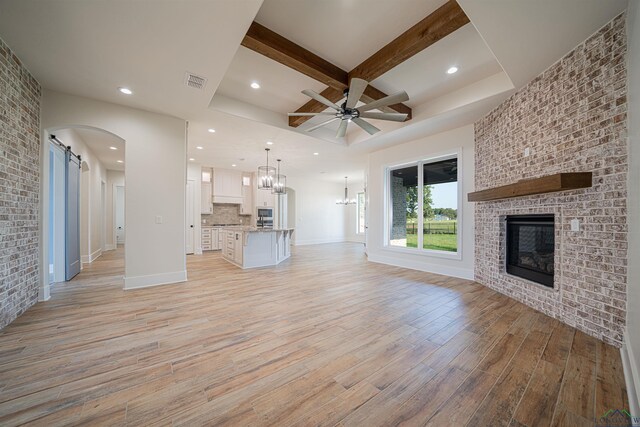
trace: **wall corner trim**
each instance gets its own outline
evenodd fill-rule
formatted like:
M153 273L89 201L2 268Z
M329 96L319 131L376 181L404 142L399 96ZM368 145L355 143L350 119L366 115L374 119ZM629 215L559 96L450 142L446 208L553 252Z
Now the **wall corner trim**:
M637 360L634 356L630 340L631 336L625 327L623 344L620 350L624 373L625 380L629 402L629 406L632 416L640 416L640 388L640 366L635 366L635 360Z
M127 290L143 288L155 286L171 284L187 281L187 274L186 269L182 271L156 274L152 275L141 276L125 277L124 280L124 290Z

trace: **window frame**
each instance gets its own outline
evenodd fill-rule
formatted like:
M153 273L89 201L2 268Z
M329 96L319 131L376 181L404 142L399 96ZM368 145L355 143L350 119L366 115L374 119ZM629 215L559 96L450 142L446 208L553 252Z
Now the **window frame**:
M463 193L462 189L463 175L462 165L463 163L462 148L456 150L425 156L418 160L405 161L383 166L384 174L384 235L383 249L388 251L412 254L421 256L442 258L458 260L462 260L463 241L462 237L464 232L463 221ZM457 158L458 167L457 174L457 193L458 198L457 221L457 251L453 252L430 249L424 249L424 220L423 216L424 180L423 165L453 158ZM418 240L416 248L394 246L390 244L391 227L393 222L391 216L392 208L391 182L390 175L393 170L412 166L418 166L418 185L419 189L418 212Z

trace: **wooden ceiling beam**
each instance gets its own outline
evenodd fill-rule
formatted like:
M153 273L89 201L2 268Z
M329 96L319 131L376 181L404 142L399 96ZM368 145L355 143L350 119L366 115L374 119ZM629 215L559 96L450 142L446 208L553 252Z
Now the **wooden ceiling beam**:
M371 56L349 72L349 78L360 78L370 82L376 79L413 56L470 22L467 16L455 0L449 1Z
M250 27L241 44L245 47L263 55L329 86L321 94L336 103L343 98L342 92L347 86L349 80L347 72L300 46L256 22L253 22ZM362 98L363 102L370 102L387 96L384 92L380 91L369 85ZM314 100L310 100L296 111L311 112L320 112L325 110L326 106ZM403 104L398 104L385 108L385 111L405 113L411 118L411 108ZM311 117L290 117L289 125L296 128Z
M241 43L241 45L280 63L327 85L341 90L347 87L348 73L338 67L258 23L253 22Z

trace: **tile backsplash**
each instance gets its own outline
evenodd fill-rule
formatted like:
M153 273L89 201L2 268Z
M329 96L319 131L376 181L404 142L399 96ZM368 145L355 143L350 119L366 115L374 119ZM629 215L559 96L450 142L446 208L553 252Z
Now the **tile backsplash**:
M202 224L250 224L251 217L247 215L240 215L240 205L234 204L225 204L213 203L213 213L208 215L201 215Z

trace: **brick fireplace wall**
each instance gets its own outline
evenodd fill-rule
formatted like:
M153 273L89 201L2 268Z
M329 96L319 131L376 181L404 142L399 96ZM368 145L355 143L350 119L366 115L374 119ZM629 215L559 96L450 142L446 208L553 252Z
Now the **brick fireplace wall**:
M38 301L39 259L39 232L38 217L39 213L40 157L40 101L41 87L4 42L0 38L0 253L0 330Z
M476 191L560 172L593 171L593 186L587 189L477 203L475 210L475 276L477 281L613 345L621 346L625 319L627 276L627 210L626 206L628 159L627 147L626 52L625 16L621 14L475 124L475 179ZM556 226L555 275L555 290L507 275L504 271L504 215L524 213L551 213L555 215ZM571 231L570 224L571 219L579 219L580 231ZM524 155L525 147L530 149L529 156Z

